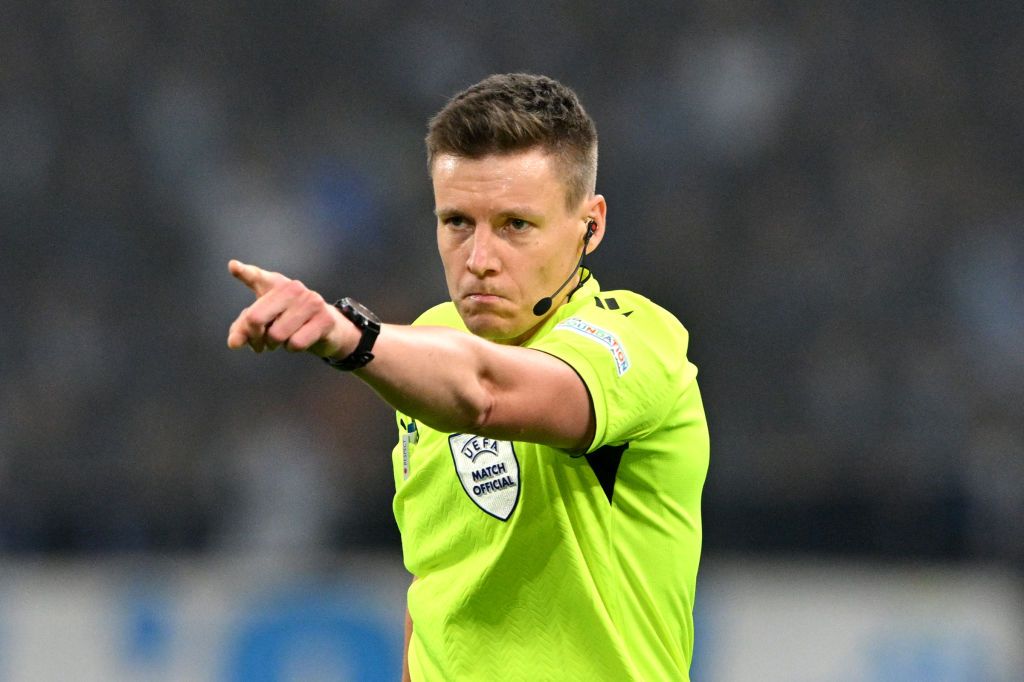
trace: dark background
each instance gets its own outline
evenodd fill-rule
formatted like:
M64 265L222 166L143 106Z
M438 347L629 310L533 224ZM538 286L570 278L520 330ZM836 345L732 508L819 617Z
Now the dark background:
M0 549L5 555L395 549L389 450L396 437L389 409L356 380L329 371L311 357L228 352L225 331L250 295L225 272L232 256L298 277L327 296L354 295L391 322L406 322L445 297L422 144L426 120L455 92L494 71L544 72L576 88L602 135L598 190L609 200L609 233L591 264L604 287L637 289L674 312L689 329L712 435L712 457L704 504L706 553L798 554L871 558L984 560L1024 567L1024 11L1018 1L605 3L331 2L83 2L0 2Z

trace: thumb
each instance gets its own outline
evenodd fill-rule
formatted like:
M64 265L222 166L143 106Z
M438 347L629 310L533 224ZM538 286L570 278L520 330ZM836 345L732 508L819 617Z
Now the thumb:
M281 274L264 270L257 266L248 264L232 259L228 264L229 272L236 278L243 283L259 297L268 291L276 284L287 279Z

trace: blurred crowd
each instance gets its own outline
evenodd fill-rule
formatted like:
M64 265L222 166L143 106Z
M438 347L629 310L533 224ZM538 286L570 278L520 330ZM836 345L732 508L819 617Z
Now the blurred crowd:
M675 313L688 326L712 434L712 458L704 505L707 552L805 552L877 557L979 559L1024 565L1024 139L1024 11L1018 2L966 3L942 0L799 3L600 3L326 2L14 1L0 12L0 552L21 553L232 551L265 553L397 546L391 510L393 415L367 388L306 356L228 352L225 330L251 295L227 275L226 261L235 257L300 278L329 297L352 295L392 322L406 322L444 297L422 141L426 120L452 93L494 71L547 72L577 89L602 135L599 189L609 201L609 232L592 265L603 287L639 290Z

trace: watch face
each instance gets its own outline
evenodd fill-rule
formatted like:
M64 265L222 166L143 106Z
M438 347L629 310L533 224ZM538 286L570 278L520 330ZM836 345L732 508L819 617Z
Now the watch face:
M350 298L343 299L343 304L348 306L358 315L370 321L379 325L381 320L371 311L367 307L355 300Z

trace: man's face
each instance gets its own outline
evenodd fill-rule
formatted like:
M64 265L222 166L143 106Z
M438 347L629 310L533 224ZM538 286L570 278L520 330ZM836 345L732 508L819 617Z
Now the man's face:
M537 318L532 311L538 300L551 295L574 270L581 253L588 218L599 220L599 228L590 242L591 251L603 235L604 201L600 196L586 197L574 211L566 208L565 185L558 176L556 160L541 149L472 159L442 154L434 160L432 174L437 216L437 239L450 296L471 333L499 342L517 344L526 341L547 316ZM555 298L553 310L563 301L574 281Z

